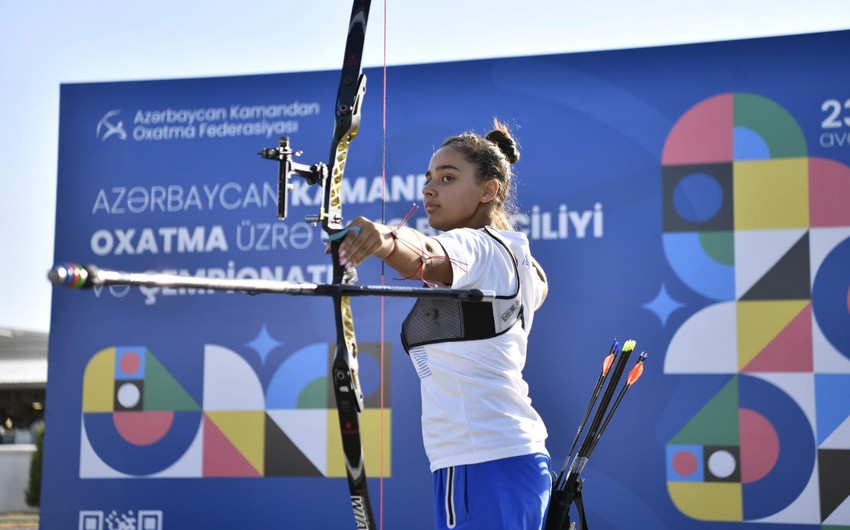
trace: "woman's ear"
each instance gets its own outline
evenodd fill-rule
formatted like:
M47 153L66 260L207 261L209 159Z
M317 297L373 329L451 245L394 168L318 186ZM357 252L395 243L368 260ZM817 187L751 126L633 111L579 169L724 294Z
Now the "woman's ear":
M498 193L500 183L495 179L491 179L484 182L482 187L483 193L481 200L482 203L488 203L494 200Z

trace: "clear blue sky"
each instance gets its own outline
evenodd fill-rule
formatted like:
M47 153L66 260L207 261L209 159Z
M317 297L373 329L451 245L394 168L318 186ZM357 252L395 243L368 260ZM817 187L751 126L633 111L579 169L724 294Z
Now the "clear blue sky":
M152 0L141 2L86 1L78 2L0 0L0 244L0 327L49 332L51 288L45 276L53 261L58 136L59 88L61 83L135 80L339 69L350 8L349 0L186 1ZM622 0L484 0L388 0L385 18L383 0L373 0L365 58L366 67L384 64L384 18L386 22L386 61L391 65L613 49L850 29L850 0L645 0L641 2Z

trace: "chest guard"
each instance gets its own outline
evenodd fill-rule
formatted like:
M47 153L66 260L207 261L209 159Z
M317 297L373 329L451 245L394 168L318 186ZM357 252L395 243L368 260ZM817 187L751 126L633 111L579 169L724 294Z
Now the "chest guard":
M477 340L491 338L504 333L513 327L517 321L522 321L523 311L520 295L520 275L516 258L503 238L488 226L483 230L505 248L511 258L517 281L516 290L512 295L496 296L492 302L472 302L459 300L422 298L417 300L402 325L401 338L404 349L409 353L412 348L423 345L443 342Z

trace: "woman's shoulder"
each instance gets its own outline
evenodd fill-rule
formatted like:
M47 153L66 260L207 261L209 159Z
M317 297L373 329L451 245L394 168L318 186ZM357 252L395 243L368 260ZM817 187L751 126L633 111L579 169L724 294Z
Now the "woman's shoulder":
M456 251L461 247L467 255L489 256L503 253L506 249L518 259L530 253L529 244L526 234L514 231L500 230L488 226L480 228L457 228L439 234L436 238L451 255L450 248Z
M511 249L515 254L519 255L527 253L529 250L530 245L526 234L522 232L507 230L501 230L488 226L483 229L488 232L491 237L499 240Z

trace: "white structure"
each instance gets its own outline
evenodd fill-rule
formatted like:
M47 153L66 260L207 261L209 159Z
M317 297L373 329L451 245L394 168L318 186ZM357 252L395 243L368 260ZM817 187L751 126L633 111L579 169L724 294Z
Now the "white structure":
M25 500L25 494L29 481L29 471L32 455L36 448L35 444L2 444L0 448L0 513L15 512L36 511L36 509L28 506Z

